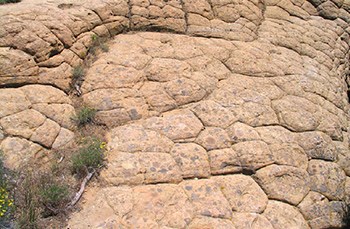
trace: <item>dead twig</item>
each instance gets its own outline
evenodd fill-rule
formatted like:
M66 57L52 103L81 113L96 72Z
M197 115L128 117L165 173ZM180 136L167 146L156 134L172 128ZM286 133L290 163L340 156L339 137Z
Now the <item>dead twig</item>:
M91 171L93 172L89 172L82 182L81 185L80 189L76 194L74 198L72 200L70 204L68 204L68 208L72 207L78 202L82 195L85 189L87 182L91 179L95 172L95 170Z

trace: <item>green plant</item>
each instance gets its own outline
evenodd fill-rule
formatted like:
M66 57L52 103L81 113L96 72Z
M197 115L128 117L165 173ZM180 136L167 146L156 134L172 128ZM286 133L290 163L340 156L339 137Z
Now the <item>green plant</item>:
M84 176L91 169L96 169L103 165L105 147L105 143L100 141L101 140L94 139L90 139L83 147L79 149L77 153L72 156L72 172L80 177Z
M93 122L95 116L97 111L95 109L84 106L77 112L76 116L73 117L73 120L75 120L79 126L85 125L85 124Z
M38 195L37 182L31 172L27 172L24 180L20 183L18 188L21 195L19 200L17 200L19 206L20 206L17 219L17 227L19 228L38 229L38 219L40 207L39 206Z
M0 6L1 4L12 3L16 3L22 1L20 0L0 0Z
M77 80L81 79L85 76L85 72L83 66L81 65L77 65L79 66L74 67L72 71L73 80L77 81Z
M68 188L67 186L52 182L54 183L44 184L39 193L41 198L41 200L44 206L50 209L60 207L68 198Z
M107 41L103 38L102 38L95 34L94 33L91 37L92 42L91 47L89 50L91 53L95 54L97 48L101 49L103 52L107 52L109 51L109 47L107 46L105 42Z
M13 208L13 199L10 192L8 185L8 180L5 167L4 167L2 155L2 151L0 149L0 228L5 228L11 215Z

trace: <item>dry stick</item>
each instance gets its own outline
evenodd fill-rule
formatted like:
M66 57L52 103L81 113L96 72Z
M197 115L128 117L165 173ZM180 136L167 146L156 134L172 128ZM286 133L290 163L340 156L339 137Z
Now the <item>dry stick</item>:
M92 170L94 171L88 173L87 176L86 176L81 184L80 190L77 192L75 196L71 202L68 206L68 208L73 206L78 202L82 195L85 189L85 187L88 181L91 179L95 172L95 170Z
M60 158L57 162L57 164L61 163L63 160L65 156L63 155L62 154Z

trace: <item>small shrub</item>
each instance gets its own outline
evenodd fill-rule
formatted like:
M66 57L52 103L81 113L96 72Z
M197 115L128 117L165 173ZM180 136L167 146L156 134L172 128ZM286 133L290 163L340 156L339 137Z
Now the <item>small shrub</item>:
M95 34L94 33L91 37L92 43L91 48L88 50L93 54L97 53L96 52L96 49L100 49L104 52L108 52L109 51L109 47L107 46L105 42L107 41L103 38L102 38Z
M30 172L27 172L24 180L19 184L18 188L21 195L18 200L15 200L20 208L19 209L17 220L17 227L19 228L38 229L38 222L39 216L40 206L38 198L38 191L37 182L34 175Z
M93 122L95 116L97 111L95 109L87 107L84 107L80 109L75 117L73 117L73 120L75 120L79 126L85 125L85 124Z
M68 197L68 188L67 186L58 184L53 182L53 183L44 184L39 193L40 193L41 201L45 207L49 208L50 210L53 209L57 208L61 206L67 201Z
M75 67L74 66L72 74L73 78L73 80L77 81L78 80L82 79L85 75L85 73L84 69L82 65L79 65Z
M0 228L5 228L8 223L9 219L11 218L11 214L13 209L13 201L8 185L8 179L6 175L6 170L3 163L2 152L1 150L0 152Z
M87 144L80 149L79 150L76 154L72 156L72 171L74 174L78 174L79 177L82 177L87 174L87 172L91 169L96 169L103 165L105 147L105 143L95 139L90 139Z
M16 3L22 1L20 0L0 0L0 6L1 4L12 3Z

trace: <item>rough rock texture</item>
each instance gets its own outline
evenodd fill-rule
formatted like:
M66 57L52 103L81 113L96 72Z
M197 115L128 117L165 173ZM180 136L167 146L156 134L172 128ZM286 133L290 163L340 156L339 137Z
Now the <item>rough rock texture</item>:
M24 165L26 162L33 161L40 163L46 162L50 157L50 149L56 149L64 146L70 142L74 136L72 130L74 126L71 119L75 112L71 101L64 92L51 86L37 85L29 85L16 88L6 88L0 89L0 123L2 134L2 138L0 138L0 149L3 153L5 157L5 164L11 169L17 169Z
M10 166L20 167L19 158L23 161L49 154L51 149L62 147L73 138L70 116L74 113L71 100L63 91L68 91L72 76L72 69L83 62L92 44L92 36L113 37L109 44L109 52L100 54L87 71L81 89L83 102L97 110L96 121L110 128L107 135L108 142L107 167L101 173L101 187L88 190L81 211L73 214L68 223L70 228L295 228L335 228L343 226L344 210L350 196L349 103L348 93L349 75L349 43L350 3L346 1L311 1L199 0L86 0L34 1L24 0L20 3L0 7L0 104L0 145Z

